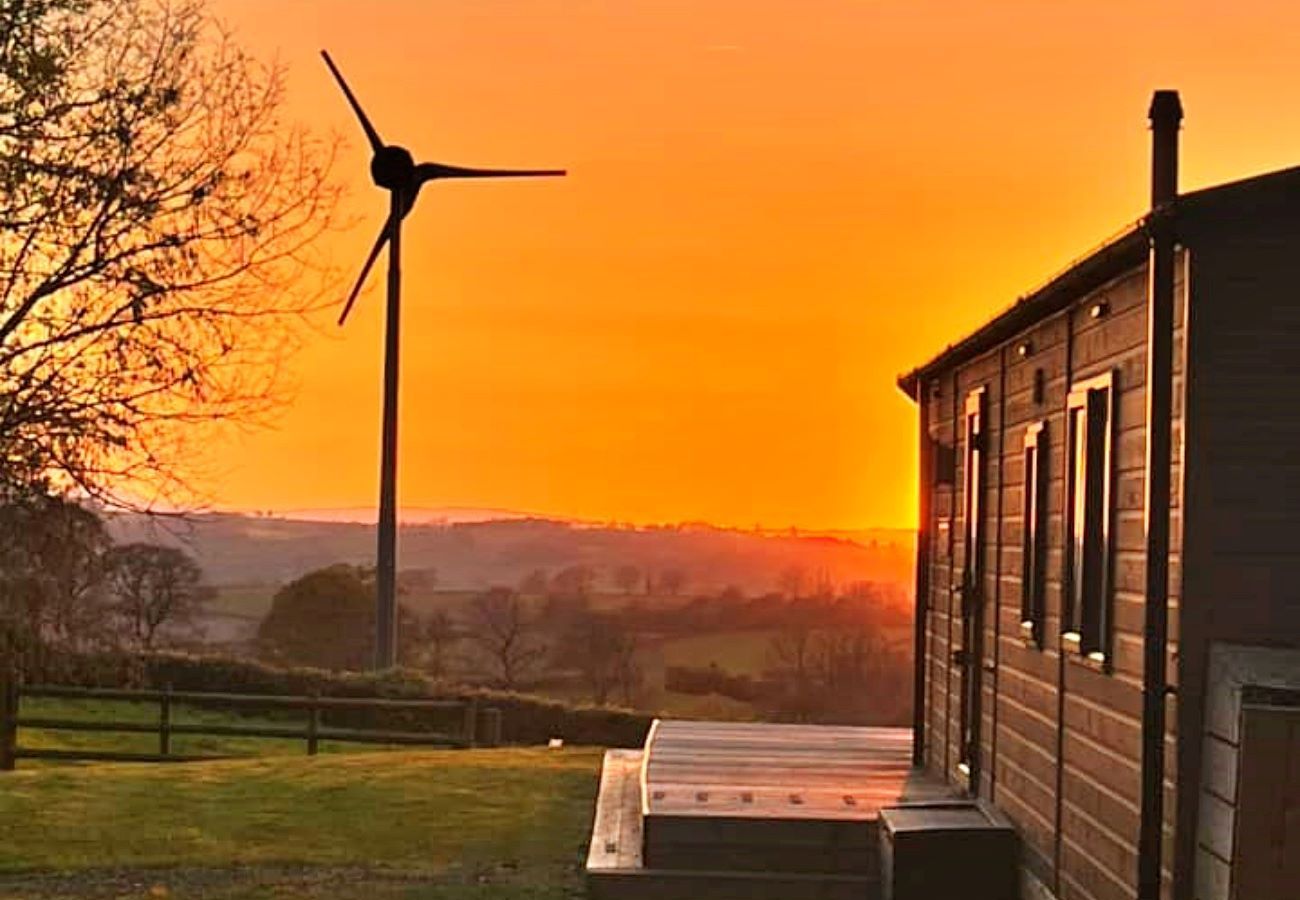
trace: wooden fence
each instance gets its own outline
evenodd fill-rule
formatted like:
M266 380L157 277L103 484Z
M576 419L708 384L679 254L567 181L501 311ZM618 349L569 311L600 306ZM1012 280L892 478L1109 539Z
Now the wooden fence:
M479 708L475 701L405 700L308 696L257 695L163 690L140 690L21 685L11 682L0 687L0 770L13 770L16 760L29 759L119 762L178 762L222 758L218 755L189 755L172 752L172 736L188 735L304 740L307 754L316 755L321 741L448 747L498 746L501 738L501 716L499 708ZM22 699L41 697L159 704L157 723L134 721L100 721L22 715ZM155 753L71 749L67 750L24 748L18 742L19 728L59 731L156 734L159 748ZM458 727L451 732L398 731L369 728L327 727L322 721L322 714L334 710L443 714L458 714ZM246 711L297 710L306 714L302 724L270 724L176 723L172 714L175 703Z

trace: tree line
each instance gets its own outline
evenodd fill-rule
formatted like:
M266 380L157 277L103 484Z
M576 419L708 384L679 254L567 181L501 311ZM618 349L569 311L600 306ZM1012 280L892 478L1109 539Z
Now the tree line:
M200 637L196 621L215 592L203 582L200 566L178 547L140 542L113 544L101 519L85 506L56 498L36 496L0 506L0 632L8 657L30 672L42 672L53 653L116 650L151 651L163 643Z

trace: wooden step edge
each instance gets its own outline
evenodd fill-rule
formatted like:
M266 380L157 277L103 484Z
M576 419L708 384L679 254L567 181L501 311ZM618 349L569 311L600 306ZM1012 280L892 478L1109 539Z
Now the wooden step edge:
M638 773L639 803L639 809L642 816L650 815L649 769L652 749L660 728L662 720L657 717L651 721L644 744Z
M589 900L792 900L862 900L879 897L881 884L878 878L830 873L778 873L711 870L702 871L636 868L589 870L586 874L586 892Z
M642 751L612 749L606 751L603 759L593 826L586 866L587 872L639 867L642 862L642 822L638 775L642 759Z
M879 876L832 872L795 872L728 870L703 870L633 867L587 869L586 874L587 879L638 877L652 877L676 880L705 879L760 882L785 881L807 884L826 882L871 886L879 883Z

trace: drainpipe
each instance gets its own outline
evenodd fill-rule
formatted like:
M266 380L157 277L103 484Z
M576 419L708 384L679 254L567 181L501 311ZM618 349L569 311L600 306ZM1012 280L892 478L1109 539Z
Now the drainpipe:
M932 534L931 493L934 453L929 431L930 392L925 381L918 379L916 386L916 396L919 412L918 446L919 464L917 548L915 562L913 725L912 760L914 766L921 767L925 763L926 683L925 675L927 643L927 614L930 585L930 561Z
M1168 591L1170 536L1172 369L1175 251L1174 212L1177 198L1178 134L1183 113L1177 91L1161 90L1154 93L1149 112L1153 137L1151 212L1147 220L1149 257L1146 406L1146 437L1144 526L1146 567L1140 833L1138 851L1138 900L1160 900L1161 888L1164 803L1166 668L1168 632Z

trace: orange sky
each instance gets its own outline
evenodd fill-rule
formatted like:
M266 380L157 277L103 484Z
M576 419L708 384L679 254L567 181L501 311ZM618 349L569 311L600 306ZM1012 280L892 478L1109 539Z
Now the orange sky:
M913 524L915 412L893 379L1143 212L1147 188L1146 106L1153 87L1179 87L1186 110L1182 186L1188 189L1300 162L1300 4L865 0L214 0L215 8L259 55L277 52L291 67L289 113L346 136L358 228L333 240L329 254L354 273L385 212L354 123L315 52L329 47L384 136L426 159L474 165L567 165L566 181L439 184L424 193L404 232L405 300L400 495L403 506L487 506L628 522L707 520L722 524L838 528ZM377 279L345 330L324 329L293 362L297 399L274 428L243 437L207 489L218 506L276 508L373 506L377 487L381 296Z

